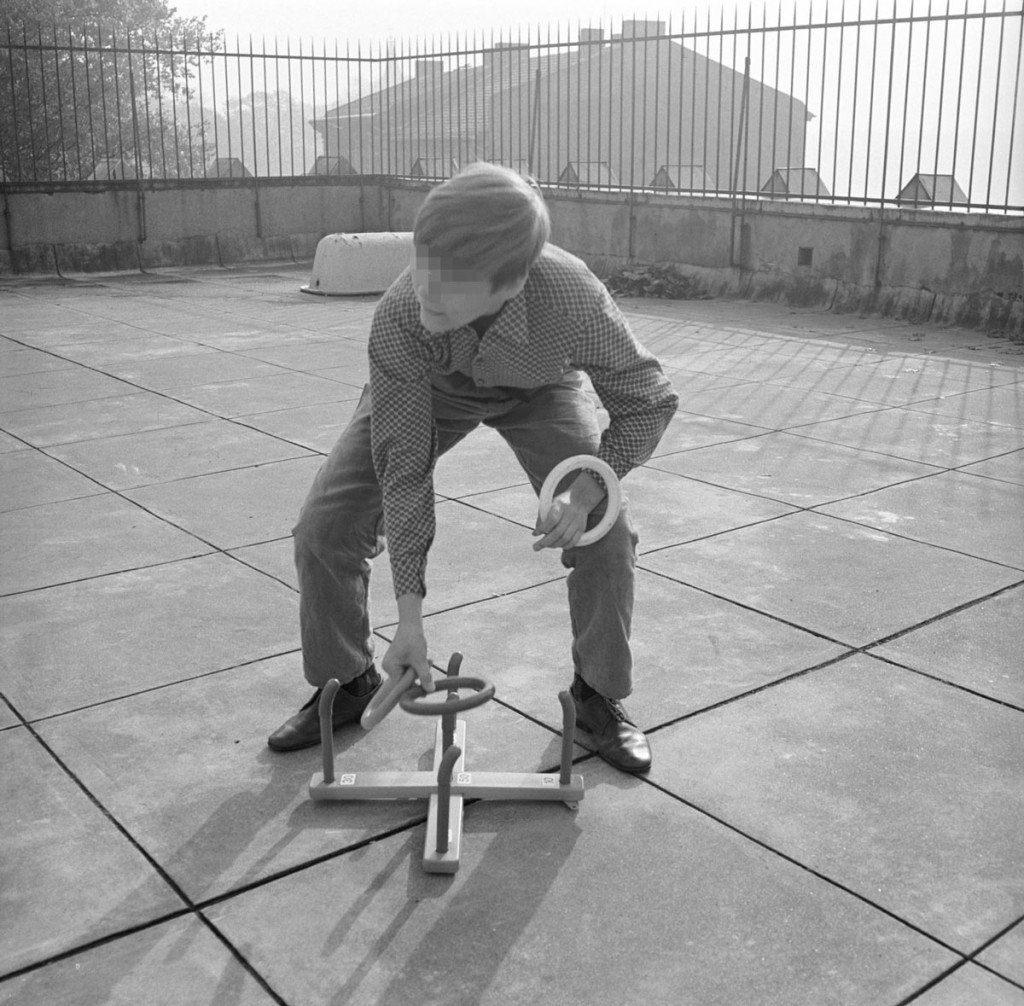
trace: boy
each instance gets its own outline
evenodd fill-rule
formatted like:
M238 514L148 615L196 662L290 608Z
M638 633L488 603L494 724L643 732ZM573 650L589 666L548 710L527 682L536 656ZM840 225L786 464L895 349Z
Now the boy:
M496 428L512 448L536 492L554 465L574 454L598 455L621 477L650 456L677 407L677 398L656 360L636 340L605 288L581 261L549 244L549 216L539 191L513 171L478 162L430 192L415 219L413 260L376 307L369 340L370 380L352 420L314 481L294 532L305 678L317 689L310 701L268 738L272 748L286 752L319 742L318 700L321 687L334 676L343 683L334 704L334 726L357 721L381 681L375 665L367 601L370 561L388 546L399 615L398 627L381 665L390 676L412 667L426 690L433 689L422 620L426 559L434 534L434 461L482 422ZM630 640L636 537L625 503L607 535L591 545L575 547L582 533L603 513L605 490L596 477L581 471L537 526L535 548L562 548L573 634L574 696L579 727L592 733L600 755L625 772L646 772L652 762L647 741L619 702L633 690ZM587 373L611 418L602 436L593 404L583 389L580 371Z

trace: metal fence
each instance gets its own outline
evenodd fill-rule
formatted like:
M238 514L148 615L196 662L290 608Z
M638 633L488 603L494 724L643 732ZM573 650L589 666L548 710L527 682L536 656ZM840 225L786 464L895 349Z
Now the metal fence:
M866 206L895 205L1007 213L1024 213L1021 71L1024 17L1019 0L992 7L987 0L941 0L892 0L869 16L845 0L770 13L764 8L624 21L618 27L553 27L484 38L472 32L442 47L411 41L356 47L317 43L160 37L111 26L10 26L0 32L0 167L2 184L367 174L444 178L475 158L505 163L551 185L603 190L641 190L725 198L770 198Z

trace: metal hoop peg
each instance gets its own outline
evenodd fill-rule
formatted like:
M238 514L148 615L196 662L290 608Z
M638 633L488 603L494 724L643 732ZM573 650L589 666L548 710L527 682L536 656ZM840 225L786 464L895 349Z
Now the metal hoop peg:
M607 495L607 506L604 515L595 527L585 532L578 541L578 547L594 543L604 536L615 522L621 507L621 490L618 479L613 470L607 463L597 457L586 455L576 455L564 460L553 468L543 483L539 495L539 512L542 520L546 518L551 507L556 488L565 475L577 470L590 470L600 475L605 484Z

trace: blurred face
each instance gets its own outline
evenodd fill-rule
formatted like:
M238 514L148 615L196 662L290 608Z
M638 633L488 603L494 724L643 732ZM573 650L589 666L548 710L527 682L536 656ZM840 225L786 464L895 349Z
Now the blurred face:
M475 270L454 267L429 253L425 246L414 247L412 263L412 278L413 288L420 306L420 321L428 331L438 333L462 327L479 318L497 313L506 301L517 294L525 284L526 280L492 292L490 279Z

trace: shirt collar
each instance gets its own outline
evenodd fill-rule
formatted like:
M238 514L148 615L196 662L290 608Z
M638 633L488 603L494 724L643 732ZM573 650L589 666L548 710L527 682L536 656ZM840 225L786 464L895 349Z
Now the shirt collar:
M488 338L493 335L505 341L522 344L526 344L528 340L528 320L525 289L507 301L496 319L486 332L484 338Z

